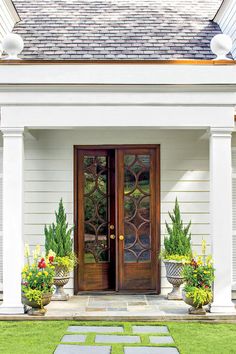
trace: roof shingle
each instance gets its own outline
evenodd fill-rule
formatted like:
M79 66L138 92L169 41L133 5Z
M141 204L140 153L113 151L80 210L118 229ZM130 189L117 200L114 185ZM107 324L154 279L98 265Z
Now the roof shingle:
M16 25L14 31L22 36L25 42L25 47L21 57L25 59L132 59L162 60L171 59L212 59L213 55L210 49L210 40L216 34L221 32L219 26L211 21L222 0L104 0L13 0L22 21Z

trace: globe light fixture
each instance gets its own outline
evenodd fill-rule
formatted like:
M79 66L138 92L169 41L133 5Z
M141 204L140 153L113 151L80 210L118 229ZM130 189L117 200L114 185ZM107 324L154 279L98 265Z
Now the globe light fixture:
M227 54L231 51L233 43L232 44L232 40L229 35L223 34L217 34L212 38L210 46L212 51L216 56L217 57L213 60L230 60L227 56Z
M20 59L18 56L22 51L24 47L24 42L21 36L17 34L12 33L8 33L3 40L2 45L2 47L3 51L8 55L2 59L9 60L18 60Z

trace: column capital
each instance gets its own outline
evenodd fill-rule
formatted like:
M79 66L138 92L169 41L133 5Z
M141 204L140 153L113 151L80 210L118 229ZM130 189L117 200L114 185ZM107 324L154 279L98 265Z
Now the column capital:
M9 128L7 127L4 127L0 128L0 129L3 135L3 137L23 137L24 133L24 127L13 127L15 128L11 127Z
M208 130L208 135L211 137L231 137L232 133L234 129L235 128L229 127L210 127Z

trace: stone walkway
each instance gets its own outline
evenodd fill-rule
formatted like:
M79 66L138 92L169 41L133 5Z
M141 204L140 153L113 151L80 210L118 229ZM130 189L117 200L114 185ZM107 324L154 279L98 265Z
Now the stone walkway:
M171 315L187 315L188 306L182 301L168 301L163 296L149 295L123 295L109 294L107 295L80 295L72 297L68 302L60 302L52 301L47 307L47 316L56 316L60 314L68 315L68 316L72 314L80 319L89 319L97 316L106 318L110 317L114 318L118 317L133 318L151 317Z
M174 341L166 326L142 325L133 325L132 328L131 333L125 333L123 326L78 326L69 326L67 330L68 334L64 335L54 353L55 354L112 354L113 345L117 344L122 345L121 350L123 354L177 354L180 353L174 345Z

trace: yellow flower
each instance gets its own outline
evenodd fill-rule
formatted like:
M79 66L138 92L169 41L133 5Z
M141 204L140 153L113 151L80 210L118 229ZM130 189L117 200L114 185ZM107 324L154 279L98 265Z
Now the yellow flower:
M42 274L41 270L39 273L38 271L38 275L41 276Z
M46 271L44 271L44 273L47 277L48 276L48 272Z
M197 274L194 274L194 277L197 277Z
M22 272L24 273L28 271L28 265L25 265L23 268Z
M27 259L30 255L30 252L29 245L27 244L25 244L25 249L24 254Z
M206 241L204 240L202 240L202 254L205 255L206 253Z
M29 276L32 276L32 272L31 273L30 271Z

